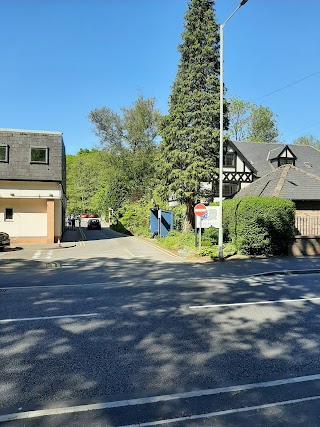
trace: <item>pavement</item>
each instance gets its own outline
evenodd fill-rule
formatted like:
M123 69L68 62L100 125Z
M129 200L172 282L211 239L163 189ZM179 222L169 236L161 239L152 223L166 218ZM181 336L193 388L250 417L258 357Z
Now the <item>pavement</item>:
M305 256L297 257L291 256L269 257L264 257L234 256L221 261L214 261L208 258L204 261L203 259L185 259L180 257L183 262L189 262L195 266L199 265L203 270L204 266L208 269L213 277L240 276L266 276L277 275L300 274L320 273L320 256ZM26 244L20 245L23 249L46 250L63 250L75 246L77 242L86 239L78 226L74 229L66 229L60 243L42 244ZM159 248L159 246L150 239L140 239L153 246ZM9 249L14 251L16 247L13 247ZM179 263L178 257L176 262Z

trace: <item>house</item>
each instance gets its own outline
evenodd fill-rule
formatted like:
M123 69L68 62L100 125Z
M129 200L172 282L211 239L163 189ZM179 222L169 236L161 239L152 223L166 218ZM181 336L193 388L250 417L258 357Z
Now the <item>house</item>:
M224 156L223 179L223 196L225 197L234 195L240 190L267 174L274 171L279 167L286 164L290 164L304 171L320 176L320 151L310 146L288 145L272 143L262 143L238 142L228 142Z
M61 132L53 132L9 129L0 129L0 230L9 233L12 243L50 243L57 242L62 236L64 225L66 198L66 171L65 148Z
M290 249L291 255L311 255L320 254L320 151L310 146L306 146L275 144L268 144L238 142L228 144L225 156L230 156L228 169L233 167L231 175L228 170L224 170L224 179L227 185L232 182L234 192L237 188L237 193L231 196L241 198L249 196L267 196L284 198L292 200L296 207L295 225L297 232L295 240ZM245 166L252 171L243 179L240 174Z

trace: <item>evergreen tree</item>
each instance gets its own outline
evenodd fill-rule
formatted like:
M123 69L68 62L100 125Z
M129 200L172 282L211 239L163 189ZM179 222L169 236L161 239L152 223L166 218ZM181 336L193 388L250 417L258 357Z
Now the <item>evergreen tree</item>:
M161 159L159 165L163 189L167 196L174 194L176 199L187 206L187 227L191 227L194 215L193 210L194 203L201 195L201 182L212 182L217 179L219 146L219 97L220 89L219 74L220 70L219 57L219 39L218 26L215 19L214 6L214 0L190 0L185 17L184 31L182 35L182 44L178 46L181 56L176 77L172 87L172 91L169 101L169 111L167 116L163 119L160 131L162 138L161 147ZM227 127L227 118L224 125Z

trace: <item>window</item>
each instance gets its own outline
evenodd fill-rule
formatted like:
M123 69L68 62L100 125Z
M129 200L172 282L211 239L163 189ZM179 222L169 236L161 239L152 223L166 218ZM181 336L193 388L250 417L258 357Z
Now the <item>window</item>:
M238 184L232 184L226 183L228 184L223 184L223 190L222 192L224 197L230 196L238 192Z
M5 221L12 221L13 219L13 209L11 208L6 208L5 211Z
M235 154L233 153L227 153L224 157L224 166L235 166Z
M31 163L35 163L48 164L48 148L38 147L31 147L31 152L30 161Z
M0 145L0 162L8 162L8 145Z
M278 158L278 166L281 166L285 164L293 164L294 166L294 159L292 158Z

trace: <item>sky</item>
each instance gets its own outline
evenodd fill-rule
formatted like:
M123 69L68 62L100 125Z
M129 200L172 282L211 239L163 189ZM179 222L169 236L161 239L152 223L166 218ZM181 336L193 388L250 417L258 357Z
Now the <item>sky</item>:
M0 78L0 128L57 131L63 133L67 154L76 154L80 148L92 148L98 144L88 117L91 110L105 106L120 114L121 107L130 107L140 95L156 98L156 107L165 115L168 110L168 101L180 57L177 49L183 32L184 16L188 6L188 0L0 0L0 37L1 41ZM224 80L227 90L226 97L235 96L270 108L276 116L281 142L290 143L300 136L310 134L320 140L320 116L318 107L320 96L320 0L249 0L228 22L224 29ZM215 0L215 15L218 23L224 22L239 4L241 0Z

